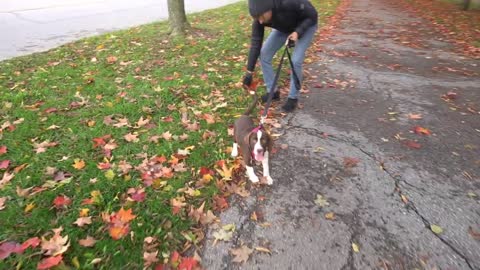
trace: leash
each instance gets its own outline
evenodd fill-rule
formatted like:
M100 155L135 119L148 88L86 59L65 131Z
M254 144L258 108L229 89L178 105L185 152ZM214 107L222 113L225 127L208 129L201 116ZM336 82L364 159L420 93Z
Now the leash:
M279 64L277 69L272 87L269 92L268 98L262 115L260 121L260 125L261 127L264 123L267 116L270 105L271 105L274 93L274 89L276 88L280 73L285 57L285 55L287 55L291 69L291 70L293 74L295 86L298 90L302 86L300 85L300 81L295 71L292 60L291 59L291 55L289 51L289 47L293 47L294 43L287 39L286 43L285 44L285 49L283 53Z

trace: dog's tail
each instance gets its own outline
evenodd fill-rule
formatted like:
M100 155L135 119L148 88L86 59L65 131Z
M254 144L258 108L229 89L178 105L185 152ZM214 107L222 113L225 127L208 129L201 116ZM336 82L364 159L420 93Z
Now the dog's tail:
M251 104L243 114L243 115L247 115L247 116L251 114L254 109L255 108L258 101L258 96L256 92L253 94L254 98L253 102Z

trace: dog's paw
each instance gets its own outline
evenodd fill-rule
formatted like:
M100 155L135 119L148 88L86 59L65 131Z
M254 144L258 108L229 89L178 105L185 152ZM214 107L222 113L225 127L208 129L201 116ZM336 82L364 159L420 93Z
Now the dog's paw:
M273 184L273 180L271 176L267 176L265 177L267 181L268 186L269 185L272 185Z

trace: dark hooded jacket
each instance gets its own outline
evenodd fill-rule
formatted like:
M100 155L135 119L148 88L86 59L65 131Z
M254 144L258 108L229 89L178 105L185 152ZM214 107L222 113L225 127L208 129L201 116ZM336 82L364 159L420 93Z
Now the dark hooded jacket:
M316 10L308 0L249 0L249 11L252 16L257 16L262 13L271 9L272 11L272 18L270 22L266 24L260 24L258 20L254 19L252 26L252 31L251 44L248 61L247 68L249 71L253 71L257 60L260 54L264 36L265 27L270 27L284 33L289 34L293 32L297 32L300 39L308 28L317 24L318 19L318 15Z

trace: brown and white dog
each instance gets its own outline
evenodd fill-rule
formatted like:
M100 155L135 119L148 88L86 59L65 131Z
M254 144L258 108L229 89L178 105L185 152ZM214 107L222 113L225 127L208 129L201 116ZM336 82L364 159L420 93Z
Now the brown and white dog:
M249 116L255 107L259 97L254 93L254 101L250 107L234 122L234 140L232 152L232 157L238 156L238 146L245 163L247 175L250 181L254 183L259 182L259 178L255 173L253 167L255 161L262 163L263 171L263 175L267 180L267 184L270 185L274 182L270 175L269 166L269 154L272 148L272 139L262 125L256 126L253 121Z

